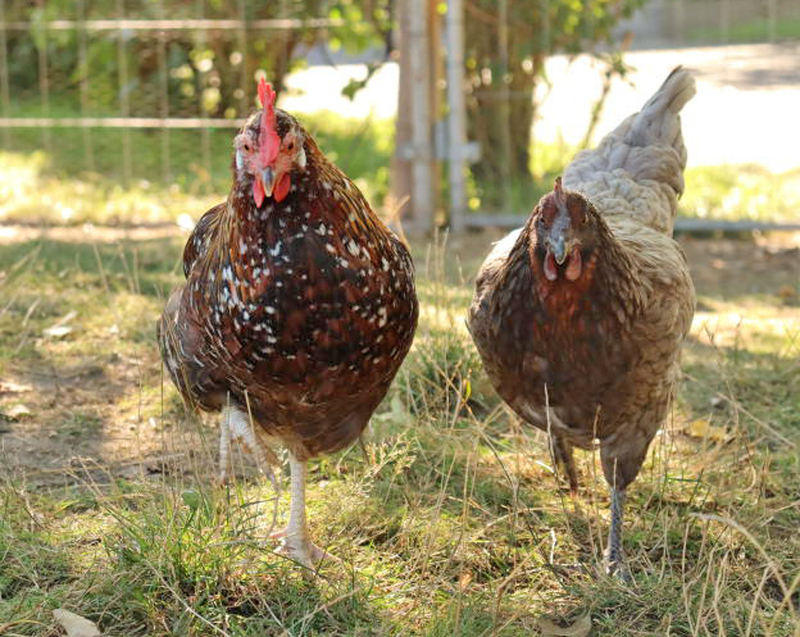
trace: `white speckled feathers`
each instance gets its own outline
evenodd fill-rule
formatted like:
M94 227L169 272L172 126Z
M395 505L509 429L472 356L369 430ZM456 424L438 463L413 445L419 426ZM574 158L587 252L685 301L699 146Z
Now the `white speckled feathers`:
M303 139L303 161L291 170L291 184L281 198L270 195L254 200L252 175L234 167L234 182L226 202L214 207L201 218L184 250L185 285L171 296L158 330L163 354L171 376L188 404L210 411L231 406L251 415L265 434L279 439L301 460L342 448L357 438L385 393L411 345L418 315L412 260L406 248L382 223L352 181L327 159L295 119L276 108L277 129L282 138ZM253 117L244 130L258 124Z

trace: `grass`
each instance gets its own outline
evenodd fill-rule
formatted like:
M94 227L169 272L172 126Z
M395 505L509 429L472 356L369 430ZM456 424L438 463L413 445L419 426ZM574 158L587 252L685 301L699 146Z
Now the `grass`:
M739 165L722 164L713 166L695 166L685 170L685 191L680 201L678 214L682 217L734 221L744 220L794 223L797 219L797 211L800 206L800 169L794 169L781 173L774 173L757 164ZM533 179L524 184L514 183L508 190L507 198L510 208L501 212L527 215L541 196L550 191L554 180L561 173L577 149L559 142L549 144L539 143L534 145L531 160ZM482 196L491 185L485 188L471 182L470 208L476 211L491 212L482 209Z
M208 131L209 165L202 160L203 137L199 131L170 131L170 173L161 164L162 133L155 131L131 131L132 181L124 185L123 145L119 130L92 130L93 165L88 167L82 130L60 129L51 153L44 152L41 131L34 129L13 130L9 150L0 151L0 222L31 224L83 224L126 225L172 223L179 220L186 225L224 197L230 186L230 130ZM679 206L682 216L731 220L794 221L800 201L800 170L774 174L757 165L692 167L686 171L686 192ZM380 208L389 191L389 165L393 150L393 122L382 120L352 120L330 112L302 116L303 123L332 159L355 180L370 201ZM499 212L526 215L540 197L551 189L553 181L575 151L561 143L533 145L531 160L532 180L512 184L507 190L508 209ZM493 185L469 182L469 209L486 212L487 202L499 199Z
M735 166L730 165L688 168L685 175L686 189L680 204L680 212L685 216L714 219L737 220L746 219L770 222L796 222L798 209L800 205L800 169L795 169L778 175L756 165Z
M476 266L491 240L484 235L414 247L422 312L415 345L364 438L364 445L312 462L308 499L312 535L342 559L311 579L275 552L268 536L274 492L241 458L236 482L226 489L214 486L215 425L187 417L174 389L163 379L152 328L167 291L181 279L178 259L184 238L173 233L110 241L56 236L8 243L0 251L0 414L23 402L30 415L0 419L0 634L9 635L58 635L51 610L63 607L97 622L105 635L343 635L552 635L542 617L564 623L588 612L595 636L800 636L800 502L800 419L800 322L796 307L777 294L751 290L736 276L732 288L706 282L702 269L714 267L694 256L701 306L683 356L686 378L667 428L657 438L629 499L624 540L635 583L626 585L597 573L608 521L608 499L597 456L578 454L583 488L573 501L553 472L542 434L523 427L503 409L487 381L462 322ZM798 286L797 272L773 267L770 287ZM284 490L278 501L280 520L286 519L288 499ZM46 329L58 324L71 328L66 334L47 336ZM713 251L708 243L689 251L691 256Z
M10 132L11 140L0 153L0 221L21 223L96 224L132 224L174 222L180 215L205 210L223 199L230 187L233 129L205 130L209 150L208 162L203 160L204 132L176 130L168 132L170 152L168 165L162 163L162 132L154 130L130 130L131 180L125 184L125 145L120 131L109 129L91 130L91 164L85 151L83 131L79 129L55 129L50 153L39 129L15 129ZM389 164L393 140L392 125L384 121L347 119L333 113L321 111L301 118L304 125L330 157L351 176L371 201L382 202L388 191Z
M736 23L730 25L726 34L721 27L711 28L706 27L690 29L685 37L687 42L696 44L715 43L735 44L744 43L759 43L769 41L771 35L769 22L765 19L761 20L756 19L744 22ZM795 41L800 39L800 19L797 15L789 16L783 15L774 24L774 36L777 41ZM788 3L784 7L789 8Z

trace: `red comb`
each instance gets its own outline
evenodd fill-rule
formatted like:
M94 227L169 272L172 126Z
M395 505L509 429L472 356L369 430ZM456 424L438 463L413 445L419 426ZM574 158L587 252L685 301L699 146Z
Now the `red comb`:
M274 106L276 94L271 85L262 77L259 83L258 90L259 97L263 110L259 135L259 157L261 164L265 167L272 164L277 157L280 145L280 141L276 129L276 118Z
M555 179L554 189L555 199L558 205L564 205L565 199L564 192L562 188L562 181L560 176Z

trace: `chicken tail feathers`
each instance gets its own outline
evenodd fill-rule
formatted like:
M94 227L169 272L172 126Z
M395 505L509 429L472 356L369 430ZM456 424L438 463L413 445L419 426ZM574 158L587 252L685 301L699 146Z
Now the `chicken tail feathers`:
M686 165L687 153L681 131L680 111L695 93L695 81L690 71L680 66L672 71L661 86L644 105L640 111L631 115L601 141L597 148L579 152L563 174L565 187L584 193L605 216L622 217L671 236L677 211L677 201L684 191L683 171Z
M695 81L691 73L682 66L678 66L670 74L658 90L646 103L640 111L634 116L624 140L631 147L655 145L673 147L680 157L681 169L686 165L686 150L682 139L679 113L696 92Z

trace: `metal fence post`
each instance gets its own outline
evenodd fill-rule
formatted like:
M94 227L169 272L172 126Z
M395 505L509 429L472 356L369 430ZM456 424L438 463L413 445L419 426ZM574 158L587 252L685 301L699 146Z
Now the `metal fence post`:
M157 51L159 74L160 102L159 108L161 118L165 120L169 117L169 82L168 69L166 59L166 31L162 29L159 32ZM169 128L165 126L161 130L160 134L161 142L161 162L163 174L168 182L172 182L172 177L170 151L170 139ZM164 0L159 0L158 7L158 13L160 21L165 19Z
M50 112L49 107L49 75L48 52L48 39L47 37L48 27L47 23L42 23L42 40L38 48L38 65L39 77L40 97L43 116L48 117ZM52 155L52 139L51 130L46 127L42 127L42 138L43 144L48 153ZM42 6L41 0L38 5Z
M767 0L768 31L768 40L770 43L774 43L778 40L777 34L778 12L778 0Z
M464 153L466 141L466 111L463 80L464 76L463 9L462 0L449 0L446 17L447 69L447 92L449 108L448 119L448 145L450 204L450 227L455 234L464 229L464 216L467 206L465 163Z
M247 50L248 36L246 26L247 15L246 12L245 0L239 0L238 5L238 11L241 24L238 34L242 57L241 65L242 64L240 84L240 88L242 92L239 115L241 117L246 117L252 109L252 104L249 98L250 92L250 86L253 80L249 75Z
M85 23L86 17L84 0L78 0L78 20L80 24L78 32L78 48L80 71L80 101L81 117L85 118L88 114L89 88L89 65L87 49L87 32ZM84 149L84 156L86 168L93 173L95 168L92 137L92 133L90 127L82 127L82 134Z
M204 104L206 72L199 68L197 77L199 118L204 122L200 129L202 162L203 168L206 172L203 191L207 193L212 191L211 177L212 173L211 158L211 145L209 127L205 125L205 121L208 117ZM205 14L205 5L204 0L196 0L196 6L199 19L204 20ZM204 28L198 30L198 41L202 47L207 46L207 30Z
M119 81L120 101L121 114L124 119L130 117L130 102L128 94L128 72L126 52L125 32L119 25L117 29L118 47ZM131 137L129 127L122 128L123 182L127 187L131 184L132 177ZM124 20L124 0L117 0L116 7L119 21Z
M411 198L414 214L413 225L418 232L426 232L431 229L433 216L433 188L431 176L432 151L430 106L430 66L428 62L429 43L427 0L408 0L409 18L409 33L411 89L412 139L413 150L412 165L412 186Z

